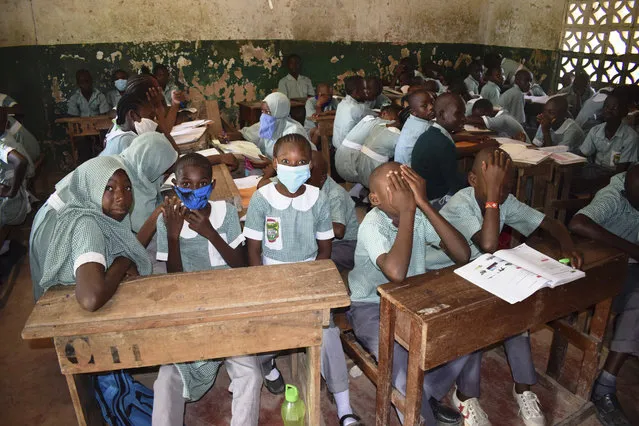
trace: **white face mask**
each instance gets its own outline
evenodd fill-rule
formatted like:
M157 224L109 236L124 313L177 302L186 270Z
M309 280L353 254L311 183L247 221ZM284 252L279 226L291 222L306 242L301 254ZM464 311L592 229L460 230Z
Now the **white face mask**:
M135 129L137 134L140 135L144 133L150 132L154 132L157 128L158 124L152 120L146 118L142 118L140 122L136 121L134 123Z

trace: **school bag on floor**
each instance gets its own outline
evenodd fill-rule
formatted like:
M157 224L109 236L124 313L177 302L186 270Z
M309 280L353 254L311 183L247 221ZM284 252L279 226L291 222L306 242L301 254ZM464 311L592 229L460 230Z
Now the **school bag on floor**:
M131 375L122 370L96 375L94 379L95 394L105 421L109 426L152 426L153 391L140 383L134 380Z

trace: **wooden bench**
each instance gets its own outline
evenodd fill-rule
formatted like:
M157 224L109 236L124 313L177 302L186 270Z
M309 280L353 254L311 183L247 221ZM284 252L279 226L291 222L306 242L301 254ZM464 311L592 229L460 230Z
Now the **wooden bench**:
M345 286L334 264L329 260L313 262L152 276L141 278L121 284L115 295L104 307L93 313L83 310L76 301L73 286L60 286L49 289L35 306L22 332L23 339L53 338L61 370L66 378L79 425L102 425L102 419L94 399L90 373L209 359L306 347L306 369L300 369L307 379L300 382L307 406L307 424L320 426L320 351L323 327L328 326L331 308L348 306L350 302Z
M77 165L78 155L76 144L76 138L87 136L100 136L100 131L108 131L113 125L112 118L108 115L98 115L100 116L84 117L67 117L56 119L55 122L57 123L66 125L66 130L71 142L73 160Z

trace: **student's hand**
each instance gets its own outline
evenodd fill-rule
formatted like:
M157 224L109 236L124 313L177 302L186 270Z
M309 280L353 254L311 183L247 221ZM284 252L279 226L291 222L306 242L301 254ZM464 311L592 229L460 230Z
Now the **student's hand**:
M259 169L263 169L272 164L272 161L270 160L266 157L262 155L259 156L260 160L250 159L249 158L249 162L254 166L252 167Z
M159 87L152 87L147 90L146 96L148 100L156 110L161 109L165 107L165 99L163 94Z
M170 198L166 196L162 208L165 224L167 228L167 237L175 239L179 237L184 221L184 216L188 209L181 204L180 200L176 197Z
M239 161L235 155L228 153L226 154L222 154L220 158L223 164L227 165L231 171L236 170L239 165Z
M551 125L551 121L543 114L539 114L538 116L537 114L537 121L540 125L543 131L547 131L549 130Z
M398 172L393 171L388 173L387 177L388 179L387 194L390 205L401 214L403 213L414 214L416 209L416 201L410 186L403 180Z
M185 214L184 218L189 224L189 228L193 230L202 236L206 238L213 232L215 231L211 223L208 215L203 214L201 210L191 210Z
M520 132L519 134L515 136L515 139L520 141L522 142L526 142L527 138L525 132Z
M138 273L137 265L133 262L127 271L126 271L122 281L128 281L134 279L139 276L139 271Z
M574 268L579 269L583 266L583 254L579 252L572 245L571 247L563 248L561 254L562 258L566 258L570 259L571 266Z
M185 92L180 90L172 90L171 95L172 105L179 105L187 100Z
M506 177L511 164L511 160L504 151L495 150L493 156L488 158L488 161L482 163L482 169L483 175L488 191L496 191L491 195L499 196L500 191ZM486 201L498 201L490 199Z
M401 176L410 188L418 205L424 203L428 203L427 192L427 188L426 181L411 168L403 164L400 169L401 171Z

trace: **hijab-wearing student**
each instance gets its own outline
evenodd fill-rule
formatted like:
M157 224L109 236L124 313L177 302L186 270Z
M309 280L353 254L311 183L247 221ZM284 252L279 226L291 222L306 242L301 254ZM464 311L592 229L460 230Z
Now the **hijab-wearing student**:
M485 85L482 88L480 94L482 98L487 99L495 106L500 106L499 99L501 95L501 90L500 88L504 83L503 71L501 67L496 67L492 68L489 68L484 76L487 81Z
M135 138L145 133L150 132L155 133L158 125L153 119L155 118L155 110L152 105L148 100L140 98L132 94L126 94L121 97L117 107L117 113L114 125L106 136L106 144L104 150L98 155L102 156L115 155L119 154L129 147Z
M127 84L128 73L120 68L113 73L112 80L115 88L106 93L106 97L108 102L112 109L116 109L120 98L124 95Z
M502 106L503 110L509 114L520 123L525 123L526 119L524 108L525 104L524 95L530 91L532 79L533 79L532 73L527 70L523 69L516 72L514 83L511 88L504 92L499 98L498 104Z
M30 209L26 188L26 179L30 166L28 155L22 146L18 144L8 132L4 131L0 136L0 228L6 225L17 225L23 222ZM6 108L0 106L0 127L6 123Z
M465 78L464 83L465 84L469 94L473 97L478 97L480 92L479 88L482 81L483 73L483 67L479 61L473 61L470 65L468 71L468 76Z
M209 197L214 188L211 166L206 157L192 152L180 158L175 165L175 190L178 198L165 200L162 214L157 219L158 250L157 259L166 263L168 273L204 271L246 266L246 254L242 232L236 209L225 201L209 201ZM154 393L152 420L153 426L182 426L184 422L185 403L199 400L214 384L219 367L223 362L231 379L230 388L233 394L231 426L257 426L259 417L260 397L262 378L257 358L250 355L167 365L162 366L153 387Z
M636 262L639 258L639 166L634 165L627 172L613 176L608 186L600 190L589 205L579 211L570 221L569 228L575 233L622 251L632 259L628 264L626 280L622 291L613 302L613 309L618 314L609 352L602 370L595 383L591 398L595 406L598 418L604 426L631 426L631 421L624 413L616 395L616 388L617 377L625 361L631 356L639 356L639 266Z
M94 116L107 113L111 109L105 95L97 89L93 88L93 84L92 77L89 71L85 69L81 69L76 72L76 81L78 88L69 98L67 104L67 113L72 116L78 116L83 117Z
M8 115L6 119L6 123L4 127L0 124L0 130L6 130L8 134L12 136L17 144L21 145L28 155L32 163L35 163L41 155L41 150L40 145L36 137L28 130L23 126L21 122L16 119L14 115ZM13 112L22 110L21 105L10 96L6 94L0 93L0 107L5 108L10 108ZM26 176L29 178L33 176ZM5 111L8 113L11 111Z
M168 67L162 64L156 64L153 69L153 75L156 79L163 93L164 98L167 106L173 105L173 92L180 92L178 88L174 83L169 80L171 76Z
M344 80L346 96L339 104L336 111L332 141L334 148L338 149L348 134L362 118L373 113L366 103L367 99L367 93L365 79L358 75L348 77Z
M560 145L567 146L570 152L579 154L579 149L585 138L585 134L578 124L572 119L568 117L568 103L565 96L556 96L549 99L545 105L542 113L536 118L540 124L534 139L533 143L538 146L556 146Z
M104 305L113 295L129 271L134 267L140 275L150 275L151 263L144 248L132 231L129 213L133 204L133 189L124 165L116 157L98 157L79 166L72 174L67 188L68 200L65 206L60 210L45 253L39 253L36 261L43 265L41 279L33 284L36 300L50 287L57 284L76 285L75 293L78 303L87 311L95 311Z
M423 89L419 89L409 94L408 100L410 113L403 126L399 137L396 144L394 155L394 161L403 164L410 164L412 155L413 149L417 140L432 124L435 117L435 112L434 108L435 96L434 94Z
M497 133L497 137L505 137L525 142L530 144L531 142L522 125L510 115L501 110L495 111L492 104L486 99L478 99L473 103L471 116L466 118L466 122L475 126L484 127Z
M300 74L301 66L302 62L300 56L296 54L292 54L288 56L286 63L288 74L279 81L278 88L278 92L282 93L290 99L300 98L304 98L315 96L315 91L313 88L312 81L307 77Z
M383 94L383 86L382 82L380 78L376 76L366 77L366 85L368 93L368 100L367 102L370 109L380 109L385 106L391 105L392 101L387 96Z

